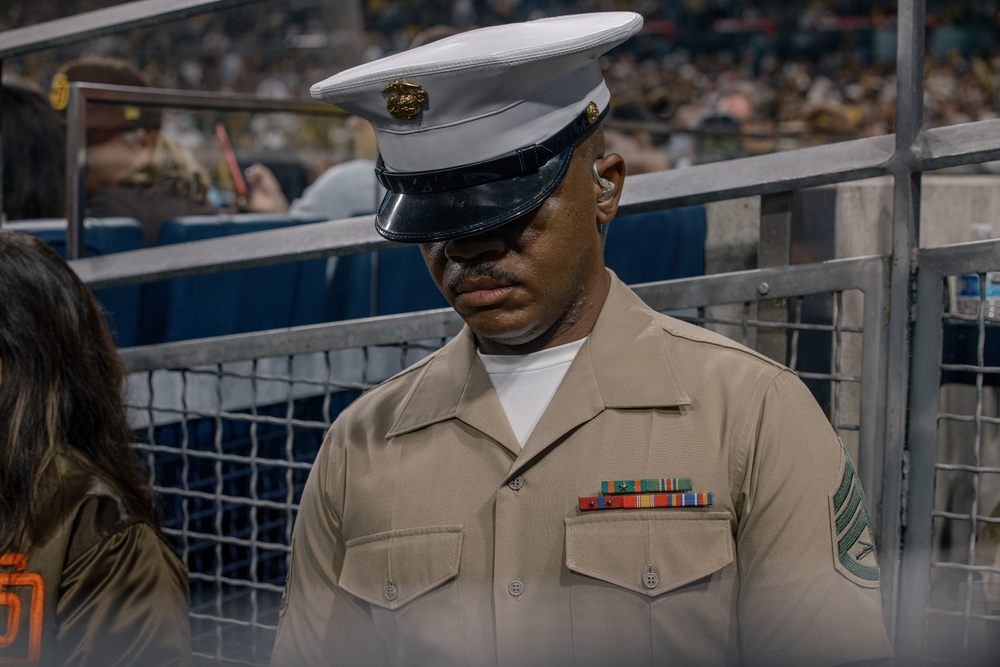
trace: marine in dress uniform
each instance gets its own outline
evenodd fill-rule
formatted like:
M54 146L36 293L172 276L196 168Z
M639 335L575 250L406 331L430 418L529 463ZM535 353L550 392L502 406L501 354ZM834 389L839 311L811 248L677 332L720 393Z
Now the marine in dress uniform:
M652 311L603 265L600 235L614 216L626 169L619 155L604 155L599 126L610 102L597 59L641 29L641 17L627 11L562 17L471 31L343 72L313 87L313 94L371 120L380 141L379 177L388 192L375 219L380 233L393 240L419 243L431 275L468 326L442 349L358 398L333 424L310 474L295 527L289 576L272 664L621 665L826 665L892 656L881 615L877 561L866 504L850 459L811 394L789 370L723 337Z

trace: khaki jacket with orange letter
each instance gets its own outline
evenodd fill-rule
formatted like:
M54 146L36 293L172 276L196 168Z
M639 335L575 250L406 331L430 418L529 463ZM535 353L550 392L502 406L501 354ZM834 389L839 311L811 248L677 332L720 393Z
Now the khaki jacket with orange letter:
M290 575L272 665L378 664L517 665L731 665L825 665L892 655L881 616L877 562L866 506L851 462L812 395L790 371L718 335L655 313L614 276L611 291L594 328L522 451L518 445L467 328L442 349L357 399L332 425L306 484L294 534ZM578 498L600 495L602 481L691 477L694 491L713 493L712 506L581 511Z
M181 666L192 662L187 578L184 566L152 526L137 519L119 493L79 452L67 446L57 455L44 482L52 525L43 541L22 553L0 553L0 665L70 665L104 667L119 665Z

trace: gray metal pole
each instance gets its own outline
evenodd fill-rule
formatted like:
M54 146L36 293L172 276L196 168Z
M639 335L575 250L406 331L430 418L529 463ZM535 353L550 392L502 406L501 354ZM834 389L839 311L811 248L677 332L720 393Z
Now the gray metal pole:
M139 0L49 21L43 23L0 32L0 59L20 56L38 51L76 43L136 28L144 27L256 2L261 0Z
M67 222L66 241L66 259L78 259L84 256L85 242L84 217L85 197L84 177L86 168L86 121L87 105L76 85L71 85L66 112L66 180L65 201Z
M0 227L2 227L5 220L3 196L3 184L4 180L3 165L3 125L2 121L3 113L3 96L0 92ZM3 69L3 59L0 57L0 91L2 91L3 83L3 79L2 75Z
M925 0L900 0L898 6L897 83L895 150L888 166L894 180L889 312L888 317L888 357L886 369L886 414L884 507L905 507L904 495L909 493L904 465L912 333L910 317L915 252L919 245L921 178L914 150L921 138L923 119L925 28ZM900 587L901 565L901 548L907 517L884 511L882 519L882 542L883 599L886 606L888 630L895 641L898 655L914 660L923 654L923 634L919 625L897 623L901 614L911 607ZM912 664L904 658L903 664Z

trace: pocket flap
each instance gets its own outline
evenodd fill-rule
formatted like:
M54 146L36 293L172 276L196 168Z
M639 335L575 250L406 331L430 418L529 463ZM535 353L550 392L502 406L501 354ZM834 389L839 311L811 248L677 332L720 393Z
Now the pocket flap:
M634 510L604 517L605 512L566 519L566 565L571 571L594 578L652 597L657 596L716 572L734 561L734 550L728 512L683 513L661 510Z
M462 541L462 527L449 525L417 528L385 532L350 540L346 543L344 562L339 582L342 589L372 604L388 609L397 609L417 597L456 577L459 571Z

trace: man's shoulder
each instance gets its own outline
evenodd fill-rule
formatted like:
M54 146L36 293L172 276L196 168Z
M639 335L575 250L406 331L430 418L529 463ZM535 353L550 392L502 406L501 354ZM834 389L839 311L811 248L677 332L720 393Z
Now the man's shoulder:
M682 355L690 358L697 363L703 363L705 359L722 359L729 363L741 362L764 369L785 370L784 366L727 336L721 333L682 319L683 314L666 314L651 307L630 287L616 280L616 284L610 297L619 300L616 304L607 307L614 321L613 336L643 334L653 331L665 333L672 359ZM631 325L623 326L625 319L632 321Z
M697 367L713 362L723 364L738 364L758 369L764 372L776 372L787 369L781 364L721 333L682 319L683 315L662 313L654 309L629 287L622 284L624 290L618 292L618 297L624 301L624 309L618 306L618 312L636 323L628 329L634 333L641 329L647 333L651 331L661 332L665 335L667 348L673 360L687 361ZM615 329L623 330L619 322Z
M399 410L429 364L433 363L441 353L440 348L364 392L340 413L336 421L341 424L374 421L382 423Z
M658 319L664 331L675 344L682 347L688 352L699 351L703 354L715 356L722 355L729 359L738 360L751 365L760 365L763 369L786 370L785 366L723 334L668 315L658 314Z

